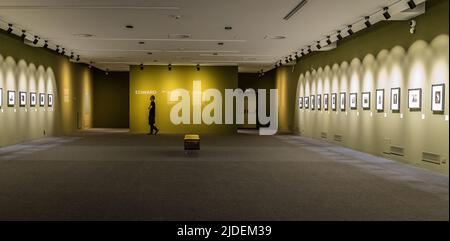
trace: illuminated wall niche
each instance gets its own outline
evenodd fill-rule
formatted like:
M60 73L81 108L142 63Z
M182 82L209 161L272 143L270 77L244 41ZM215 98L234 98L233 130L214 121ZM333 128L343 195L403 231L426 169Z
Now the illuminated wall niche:
M304 136L320 139L332 142L365 152L413 164L442 172L448 174L448 148L449 142L448 115L449 97L448 93L449 81L449 35L440 35L430 43L423 41L417 41L406 50L398 46L388 50L382 50L376 55L368 54L362 59L354 59L348 62L337 63L302 73L299 78L296 102L299 97L306 97L329 94L329 109L314 110L299 107L296 103L295 114L295 131ZM445 103L443 112L432 111L432 85L445 84ZM422 101L420 110L412 110L408 108L408 90L421 88ZM334 112L331 107L331 96L337 93L337 101L340 102L340 93L347 93L346 110L340 111L339 104ZM392 88L400 88L400 111L391 111L391 92ZM384 110L377 111L377 90L384 90ZM351 93L357 93L357 109L352 109L349 102ZM370 93L370 108L363 108L363 93Z

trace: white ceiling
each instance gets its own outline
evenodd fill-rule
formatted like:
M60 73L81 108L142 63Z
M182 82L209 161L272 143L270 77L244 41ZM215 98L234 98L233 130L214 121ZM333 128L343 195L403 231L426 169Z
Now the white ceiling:
M0 16L3 26L8 22L61 46L80 55L83 62L93 61L96 67L113 70L127 70L130 64L183 64L222 65L226 64L239 66L241 72L246 72L272 68L275 62L287 55L316 41L324 38L327 34L343 28L366 15L372 14L383 7L397 2L397 0L311 0L295 15L288 22L282 19L301 0L163 0L157 1L135 0L0 0ZM180 40L169 38L169 34L190 34L192 38ZM287 39L280 40L264 39L268 35L284 35ZM134 25L134 29L130 30L124 27L128 24ZM224 26L233 26L232 31L225 31ZM93 34L88 38L79 36L79 34ZM223 42L224 46L219 46L217 42ZM142 46L138 41L146 41ZM173 16L181 16L178 20Z

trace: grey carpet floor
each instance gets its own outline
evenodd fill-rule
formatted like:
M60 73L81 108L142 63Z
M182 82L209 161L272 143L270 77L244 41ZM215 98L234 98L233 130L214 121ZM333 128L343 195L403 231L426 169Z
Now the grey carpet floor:
M183 150L183 137L179 135L163 135L153 136L128 134L120 131L97 130L78 133L70 137L49 138L9 147L0 148L0 220L275 220L449 220L448 176L321 142L296 136L260 136L248 134L202 136L201 151L187 156Z

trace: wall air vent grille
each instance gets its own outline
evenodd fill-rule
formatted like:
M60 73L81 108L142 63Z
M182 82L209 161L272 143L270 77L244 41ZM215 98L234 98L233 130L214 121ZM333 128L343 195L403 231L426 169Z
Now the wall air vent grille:
M427 162L428 162L440 165L441 163L441 157L440 155L428 152L423 152L422 155L422 161Z
M334 135L334 141L338 142L342 142L343 140L343 136L341 135Z
M391 146L390 149L390 154L400 156L404 156L404 149L403 147L395 146Z

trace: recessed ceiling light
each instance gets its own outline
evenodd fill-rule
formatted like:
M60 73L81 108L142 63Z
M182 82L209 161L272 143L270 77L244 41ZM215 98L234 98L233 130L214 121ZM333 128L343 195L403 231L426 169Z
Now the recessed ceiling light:
M146 53L149 55L150 55L154 54L151 52Z
M223 46L225 44L223 42L219 42L218 44L219 46Z
M170 18L177 19L175 20L181 19L182 16L180 15L169 15Z
M214 53L211 55L217 56L218 54L219 53Z
M128 29L133 29L135 27L132 25L126 25L125 27Z
M232 27L230 26L225 26L225 30L232 30Z
M139 41L139 45L140 44L142 45L146 43L143 41Z

